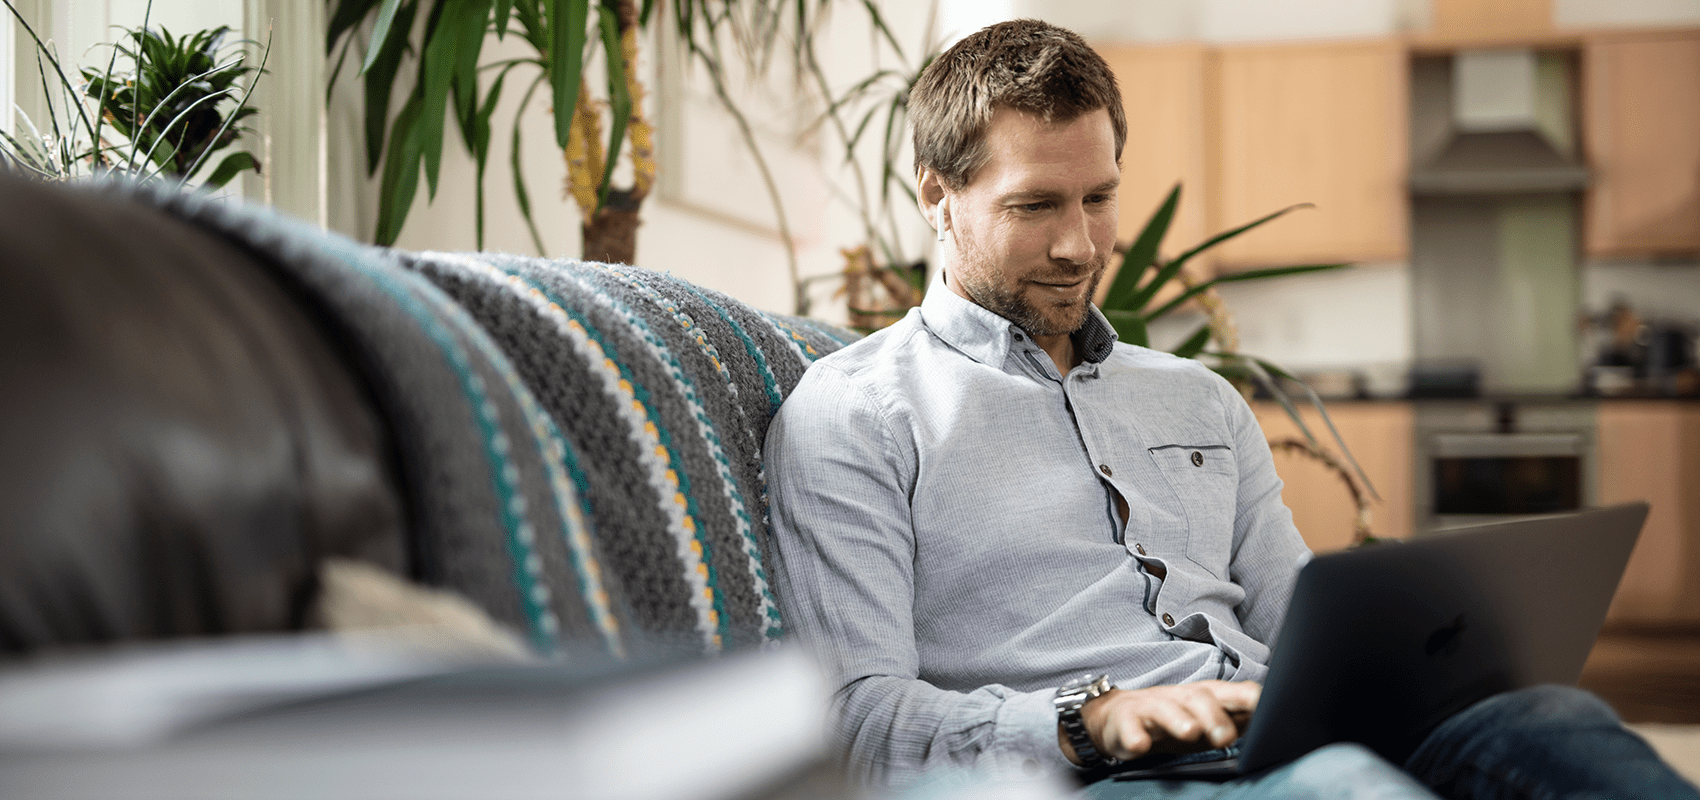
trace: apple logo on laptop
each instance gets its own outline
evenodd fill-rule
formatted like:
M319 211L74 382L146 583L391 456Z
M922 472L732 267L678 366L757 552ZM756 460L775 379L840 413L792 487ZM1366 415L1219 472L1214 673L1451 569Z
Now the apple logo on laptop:
M1464 617L1461 613L1450 625L1438 629L1429 635L1425 643L1424 649L1426 654L1432 657L1439 653L1451 656L1459 647L1459 635L1466 630Z

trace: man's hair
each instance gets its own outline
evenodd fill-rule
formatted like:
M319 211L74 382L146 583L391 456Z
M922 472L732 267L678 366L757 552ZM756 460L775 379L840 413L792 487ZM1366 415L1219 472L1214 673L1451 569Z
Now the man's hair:
M1115 151L1118 162L1126 139L1126 119L1117 83L1107 63L1075 33L1041 21L1025 19L1000 23L981 30L960 41L929 65L912 88L909 103L917 175L924 166L936 172L947 189L960 190L989 158L984 135L996 109L1007 108L1031 114L1048 123L1066 123L1098 109L1108 110L1115 137Z

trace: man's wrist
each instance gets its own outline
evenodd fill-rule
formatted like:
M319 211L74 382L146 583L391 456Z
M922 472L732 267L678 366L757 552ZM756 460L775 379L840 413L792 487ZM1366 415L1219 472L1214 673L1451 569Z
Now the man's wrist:
M1059 747L1072 763L1089 769L1115 763L1116 759L1103 752L1093 739L1084 714L1087 705L1114 691L1106 676L1087 674L1066 683L1059 688L1053 702L1057 711Z

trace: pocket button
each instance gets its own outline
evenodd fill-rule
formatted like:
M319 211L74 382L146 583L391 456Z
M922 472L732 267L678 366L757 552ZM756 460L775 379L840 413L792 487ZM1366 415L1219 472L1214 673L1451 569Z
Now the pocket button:
M1195 467L1202 467L1204 460L1204 455L1199 451L1194 451L1191 455L1191 461Z

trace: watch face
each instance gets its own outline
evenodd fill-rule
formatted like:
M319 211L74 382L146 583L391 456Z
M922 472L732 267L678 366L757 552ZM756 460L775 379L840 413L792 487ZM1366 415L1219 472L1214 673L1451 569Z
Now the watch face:
M1058 695L1085 693L1104 677L1093 674L1085 674L1069 680L1058 689Z
M1091 678L1090 674L1083 676L1078 676L1067 681L1059 688L1059 692L1068 692L1081 689L1090 684Z

